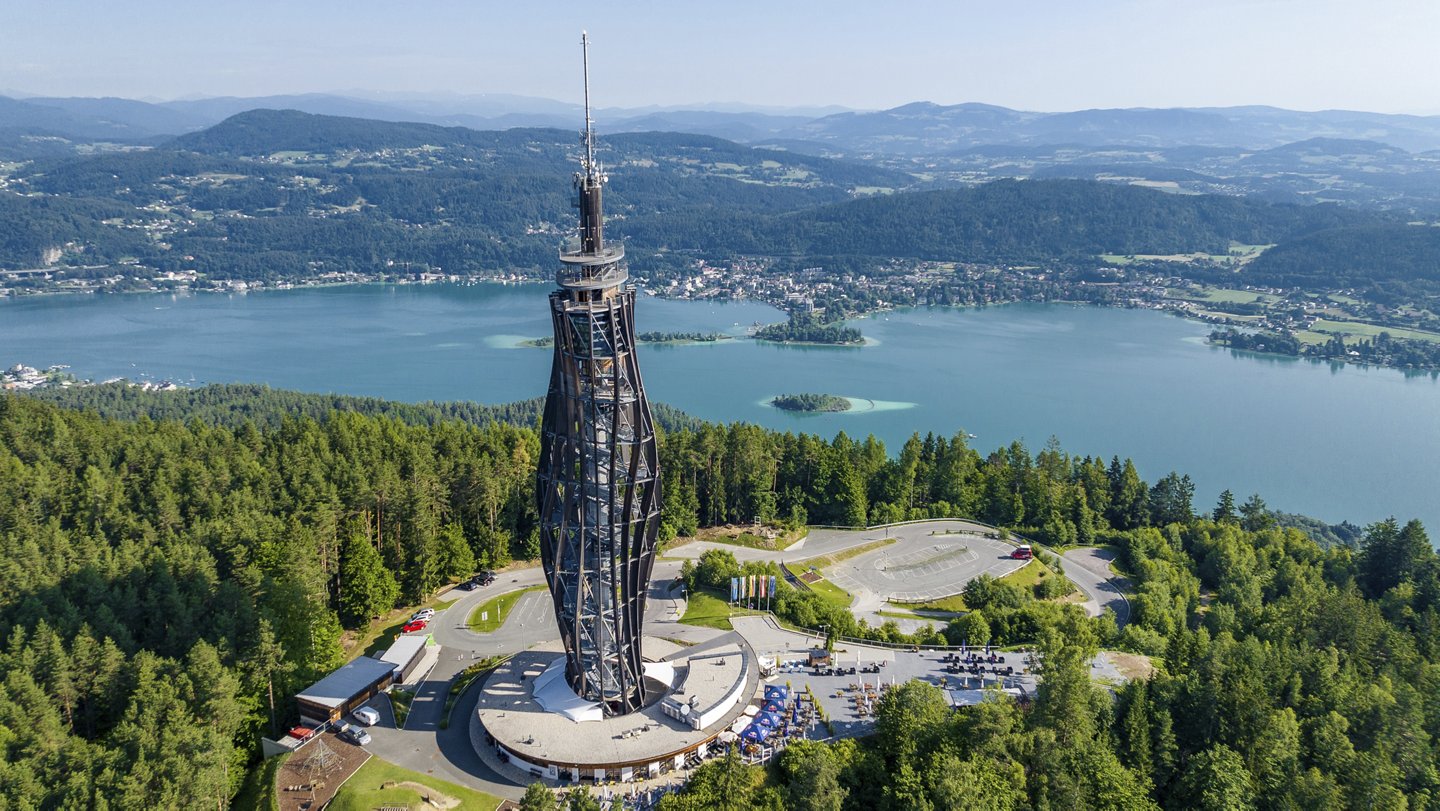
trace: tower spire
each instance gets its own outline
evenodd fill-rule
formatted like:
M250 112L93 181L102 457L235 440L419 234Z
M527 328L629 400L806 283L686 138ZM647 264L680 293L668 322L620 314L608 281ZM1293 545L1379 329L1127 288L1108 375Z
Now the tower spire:
M588 73L588 34L582 31L582 51L584 94L584 131L582 135L585 151L582 161L583 172L576 175L575 182L579 199L578 204L580 211L580 252L587 255L600 255L603 251L603 211L601 189L605 181L605 176L597 166L594 153L593 123L591 118Z
M588 33L582 30L582 50L585 130L584 135L586 152L585 165L587 180L593 180L596 173L594 157L593 122L591 117L588 72Z

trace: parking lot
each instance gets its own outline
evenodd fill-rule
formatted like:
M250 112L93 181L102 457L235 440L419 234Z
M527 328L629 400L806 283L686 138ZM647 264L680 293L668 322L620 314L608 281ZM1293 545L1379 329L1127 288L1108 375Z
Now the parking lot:
M837 737L868 734L873 723L873 710L883 688L904 683L913 679L924 680L948 690L975 690L993 685L1018 688L1033 694L1037 681L1025 666L1025 655L1019 653L999 654L1000 661L995 664L986 663L984 674L950 672L953 663L945 661L946 653L929 651L887 651L857 647L852 649L839 648L834 654L832 667L819 674L810 667L784 667L784 663L801 663L805 657L796 655L781 659L782 668L772 683L789 684L793 691L803 692L808 686L830 717ZM1014 669L1014 674L1009 676L996 675L992 670L997 667ZM823 738L829 734L823 726L812 731L812 737Z
M837 586L856 596L854 609L859 613L874 610L887 601L915 603L939 599L959 593L968 581L982 574L1001 577L1023 566L1025 562L1011 557L1016 546L987 536L985 528L960 522L926 522L862 531L815 530L807 543L818 547L837 544L846 538L897 539L894 543L824 569L822 573Z

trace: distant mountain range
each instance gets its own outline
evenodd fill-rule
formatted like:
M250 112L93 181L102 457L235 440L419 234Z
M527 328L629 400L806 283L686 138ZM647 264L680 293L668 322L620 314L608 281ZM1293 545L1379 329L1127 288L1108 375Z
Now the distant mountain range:
M1351 111L1300 112L1271 107L1090 109L1070 112L1035 112L977 103L946 105L918 102L883 111L835 111L825 108L778 110L719 104L697 109L609 108L595 112L602 132L669 131L707 135L800 151L851 156L873 154L900 156L950 153L990 145L1114 145L1157 148L1196 147L1263 149L1315 138L1373 141L1413 152L1440 150L1440 116L1414 116ZM553 100L500 94L372 99L333 94L305 94L248 98L220 97L155 103L115 98L0 97L0 134L142 143L207 128L233 115L252 109L291 109L316 114L492 129L523 127L577 128L581 116L577 105Z

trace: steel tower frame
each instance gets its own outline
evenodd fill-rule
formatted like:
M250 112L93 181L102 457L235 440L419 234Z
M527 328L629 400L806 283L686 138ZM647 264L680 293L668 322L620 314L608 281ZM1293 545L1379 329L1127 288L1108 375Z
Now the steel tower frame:
M588 36L582 34L585 93L584 157L574 180L580 214L579 239L561 248L556 290L549 297L554 333L552 372L543 416L537 486L542 561L566 653L568 683L580 697L600 703L606 717L640 709L647 699L641 652L641 631L648 585L653 567L660 508L660 477L654 424L635 355L634 287L629 285L622 246L604 244L602 190L607 178L595 161L588 81Z

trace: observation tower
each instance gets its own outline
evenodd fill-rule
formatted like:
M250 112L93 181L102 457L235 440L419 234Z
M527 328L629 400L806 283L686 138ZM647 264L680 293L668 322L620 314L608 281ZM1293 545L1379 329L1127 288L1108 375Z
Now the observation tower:
M542 561L566 655L565 681L579 698L598 705L606 717L634 712L646 704L647 690L641 654L641 632L647 588L654 562L660 503L659 469L653 420L635 355L635 288L628 281L623 245L605 243L601 190L608 179L597 163L589 101L587 36L582 35L585 105L582 168L574 177L579 215L579 235L561 248L556 290L549 295L554 334L552 371L544 410L537 487Z

